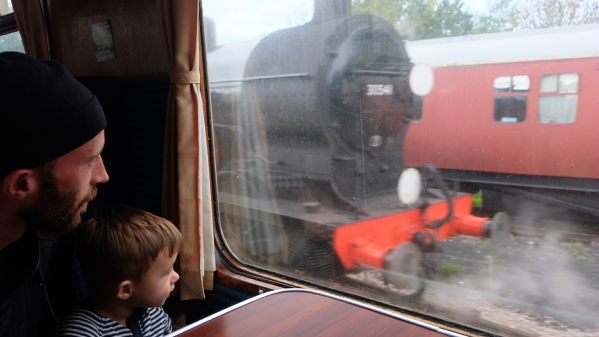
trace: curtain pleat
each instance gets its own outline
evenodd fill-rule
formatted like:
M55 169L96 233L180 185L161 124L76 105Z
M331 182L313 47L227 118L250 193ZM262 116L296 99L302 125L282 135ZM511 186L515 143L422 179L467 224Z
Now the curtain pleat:
M13 8L17 24L26 52L32 56L41 59L50 59L49 43L43 0L12 0Z
M181 299L200 299L205 297L204 290L212 289L213 274L215 270L215 258L213 234L212 204L205 119L205 107L201 93L201 42L198 0L157 0L171 65L171 85L166 115L163 208L164 215L178 225L183 235L183 242L180 260Z

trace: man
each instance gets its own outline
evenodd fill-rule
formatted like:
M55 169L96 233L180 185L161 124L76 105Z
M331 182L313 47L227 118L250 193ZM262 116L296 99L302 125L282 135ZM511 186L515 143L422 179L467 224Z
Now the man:
M0 53L0 271L0 336L26 336L47 335L56 324L56 318L49 300L46 276L53 237L49 233L64 232L77 226L90 201L96 196L96 184L107 182L109 178L100 155L104 145L104 130L106 122L103 110L95 96L75 79L65 68L53 61L40 61L20 53Z

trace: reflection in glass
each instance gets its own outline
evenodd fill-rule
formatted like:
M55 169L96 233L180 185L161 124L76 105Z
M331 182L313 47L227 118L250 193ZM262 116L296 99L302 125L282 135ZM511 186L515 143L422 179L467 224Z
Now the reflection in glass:
M512 77L513 85L513 91L516 92L526 92L529 90L530 86L530 80L528 76L524 76L520 75L521 76L514 76Z
M511 77L509 76L500 76L502 77L497 77L494 81L494 87L497 93L498 92L507 92L511 91Z
M544 75L541 80L540 91L540 92L544 93L551 92L557 92L558 90L558 75Z
M578 75L576 74L560 74L559 79L559 92L562 93L577 93L578 91Z
M558 95L554 96L541 96L539 102L539 122L546 124L561 124L574 123L576 119L577 97L576 95Z

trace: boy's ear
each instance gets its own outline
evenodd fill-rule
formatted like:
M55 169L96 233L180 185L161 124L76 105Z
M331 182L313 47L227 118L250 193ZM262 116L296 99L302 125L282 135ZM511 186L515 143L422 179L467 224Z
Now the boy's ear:
M117 285L117 292L116 294L118 299L125 301L129 299L132 295L133 291L133 284L130 280L126 280L121 282Z

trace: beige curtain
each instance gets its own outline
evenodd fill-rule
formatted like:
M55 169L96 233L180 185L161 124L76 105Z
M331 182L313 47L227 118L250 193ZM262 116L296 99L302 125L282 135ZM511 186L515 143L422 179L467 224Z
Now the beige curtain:
M26 52L31 56L42 59L49 59L50 55L47 28L44 11L43 0L12 0L13 8L17 24Z
M183 233L183 244L180 256L181 299L200 299L205 297L204 290L212 289L215 266L213 231L212 204L206 135L205 108L201 94L206 89L201 83L202 73L201 37L199 22L199 0L157 0L171 66L171 82L166 121L163 204L164 215L174 221Z

